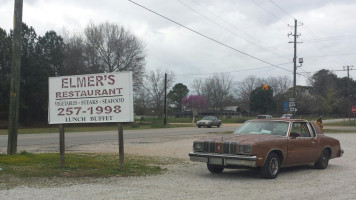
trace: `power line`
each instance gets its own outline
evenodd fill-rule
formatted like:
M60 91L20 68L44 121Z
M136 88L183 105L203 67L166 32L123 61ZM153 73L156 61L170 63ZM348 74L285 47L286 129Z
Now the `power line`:
M344 56L355 55L356 53L343 53L345 54L341 54L329 55L323 55L311 56L303 57L306 58L310 58L325 57L340 56Z
M254 68L248 69L238 70L228 71L218 72L221 73L232 73L239 72L250 71L260 69L274 67L272 66L265 66L263 67ZM176 76L183 76L188 75L192 76L194 75L198 76L203 75L207 75L216 74L214 73L201 73L197 74L176 74ZM292 63L290 62L286 62L288 63L283 63L277 65L283 65Z
M255 40L258 40L253 36L252 36L249 34L245 32L239 28L232 24L227 21L218 15L211 11L211 10L200 4L195 0L190 0L193 2L203 9L207 11L211 14L213 15L225 23L238 31L239 31L249 37Z
M256 0L251 0L252 2L263 10L268 13L274 17L279 20L281 20L280 17L271 12L267 9L261 5L256 2L254 1ZM282 20L283 22L283 23L288 25L288 23L287 23Z
M311 40L304 40L304 42L312 43L319 42L325 42L337 40L352 39L356 38L356 35L352 35L354 36L341 36L337 37L337 36L332 37L322 38Z
M236 33L232 31L220 24L211 19L205 15L196 10L180 0L175 0L181 3L183 5L195 12L209 21L225 30L226 31L230 33L247 42L251 44L268 52L276 56L280 56L273 52L257 44L242 37Z
M290 14L284 9L275 3L274 1L270 0L269 1L281 10L286 14L292 18L293 19L297 19L294 17Z
M318 38L314 36L317 35L307 26L309 25L304 24L304 26L302 26L306 29L305 30L309 32L312 39L313 37L313 39L316 38L316 39ZM331 44L327 45L322 45L322 48L319 48L319 49L323 54L326 58L327 54L325 50L330 48ZM341 65L342 61L340 59L336 58L335 57L335 61Z
M157 15L167 20L184 28L203 37L212 41L225 47L240 53L254 59L267 64L283 70L290 72L292 72L292 71L278 66L269 62L251 55L235 48L221 42L217 40L203 34L184 25L173 20L158 13L146 7L135 2L131 0L127 0L134 4L140 7Z

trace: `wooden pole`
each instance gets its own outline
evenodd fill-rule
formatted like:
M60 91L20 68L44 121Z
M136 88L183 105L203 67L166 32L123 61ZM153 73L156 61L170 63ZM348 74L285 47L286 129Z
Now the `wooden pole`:
M65 125L61 124L59 126L59 131L60 135L59 133L60 145L60 167L63 168L64 166L65 156L64 158L65 150L65 141L64 126Z
M164 125L167 125L167 73L165 73L164 89Z
M124 169L124 146L123 129L123 125L122 123L118 123L118 138L119 142L118 140L119 146L119 154L120 170L123 171Z
M14 30L13 34L12 53L11 79L10 90L10 98L9 117L8 140L8 144L7 153L11 155L16 154L17 150L18 121L19 108L20 78L21 54L21 40L22 24L22 20L23 0L15 0L14 16L13 21L13 26Z

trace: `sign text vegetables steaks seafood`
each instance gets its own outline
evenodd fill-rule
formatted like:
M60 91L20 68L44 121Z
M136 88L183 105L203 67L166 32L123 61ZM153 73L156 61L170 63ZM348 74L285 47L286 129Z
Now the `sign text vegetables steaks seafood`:
M133 122L133 99L132 72L121 72L119 73L91 74L71 76L53 77L49 77L49 124L80 123L120 122Z

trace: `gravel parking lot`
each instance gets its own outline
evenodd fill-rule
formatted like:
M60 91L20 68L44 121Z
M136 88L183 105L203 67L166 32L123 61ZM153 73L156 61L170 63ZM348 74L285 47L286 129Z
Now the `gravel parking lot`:
M136 139L126 141L125 148L126 153L133 154L167 157L180 158L181 162L167 166L167 171L160 175L141 177L117 177L97 179L88 179L72 180L57 178L49 180L39 180L31 186L28 185L0 191L0 199L233 199L341 199L356 199L356 171L354 167L356 163L356 134L337 133L339 134L328 134L340 140L345 153L343 157L331 160L327 169L323 170L316 170L312 165L282 169L278 177L273 180L266 180L262 178L257 170L244 169L236 170L226 170L221 174L213 174L209 173L204 163L197 163L189 161L188 153L191 151L192 141L203 135L195 135L172 138L151 139L143 141ZM116 143L107 143L99 145L89 146L82 145L70 150L73 151L99 151L106 152L113 151L112 146Z

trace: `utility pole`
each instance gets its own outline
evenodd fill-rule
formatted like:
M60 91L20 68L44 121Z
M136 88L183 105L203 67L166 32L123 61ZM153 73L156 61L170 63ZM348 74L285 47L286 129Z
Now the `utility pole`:
M164 89L164 125L167 125L167 73L165 73Z
M351 114L351 102L350 98L351 94L350 89L351 91L350 86L350 84L349 71L353 69L349 69L354 67L352 66L344 66L343 68L347 70L348 86L348 111L349 125L351 125L351 118L350 120Z
M293 27L294 27L294 35L293 33L289 33L288 36L289 38L290 35L294 37L294 41L288 43L294 43L294 53L293 62L294 66L293 71L293 98L295 102L296 100L296 80L297 62L297 42L297 38L301 35L297 33L297 28L298 26L296 18L294 21L294 26L290 26ZM295 116L295 108L294 106L293 115L293 119Z
M13 155L17 153L17 145L18 125L19 105L20 83L20 77L21 55L21 42L22 22L23 0L15 0L14 11L13 26L13 30L12 57L11 75L10 92L10 97L9 118L8 139L8 143L7 154Z

